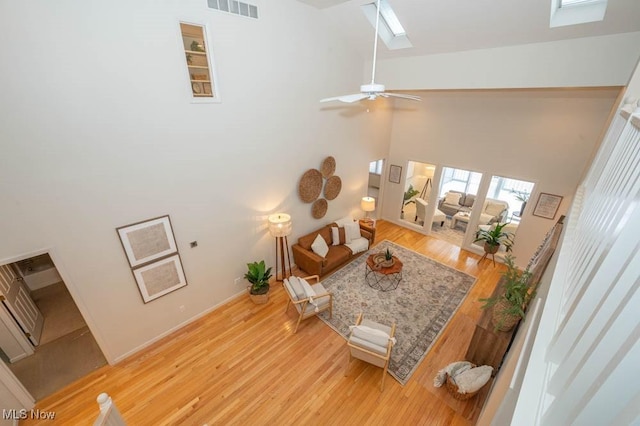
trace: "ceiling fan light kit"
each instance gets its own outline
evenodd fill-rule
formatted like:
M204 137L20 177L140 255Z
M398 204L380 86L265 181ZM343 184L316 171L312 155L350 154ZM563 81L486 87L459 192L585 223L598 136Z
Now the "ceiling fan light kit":
M373 53L372 74L371 83L360 85L360 93L344 95L330 98L321 99L320 102L341 101L339 102L351 103L366 99L374 100L379 96L387 98L388 97L393 97L417 101L421 101L421 98L417 96L392 93L385 92L385 86L382 84L375 83L375 76L377 52L378 36L380 13L380 0L377 0L376 9L376 20Z

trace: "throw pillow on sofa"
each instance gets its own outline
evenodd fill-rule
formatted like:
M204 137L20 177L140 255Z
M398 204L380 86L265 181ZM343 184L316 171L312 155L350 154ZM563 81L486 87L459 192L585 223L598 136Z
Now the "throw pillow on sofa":
M332 236L332 245L336 246L337 245L341 245L346 243L346 232L344 227L337 227L333 226L332 228L331 226Z
M458 205L462 194L453 192L448 192L445 196L445 198L444 203L452 205Z
M319 234L318 234L315 239L311 246L312 251L322 257L325 258L329 250L329 248L326 242L323 237Z
M335 221L335 224L339 226L337 227L342 227L349 223L353 223L354 222L353 218L349 216L345 216L345 217L339 219Z
M351 222L344 225L345 231L346 243L348 244L352 242L352 241L361 237L361 234L359 224L356 222Z

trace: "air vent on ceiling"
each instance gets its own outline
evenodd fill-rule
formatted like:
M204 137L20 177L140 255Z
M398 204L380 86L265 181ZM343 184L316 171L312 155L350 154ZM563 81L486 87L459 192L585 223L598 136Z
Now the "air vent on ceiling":
M256 5L251 4L244 2L233 0L207 0L208 7L217 10L234 14L251 18L258 19L258 9Z

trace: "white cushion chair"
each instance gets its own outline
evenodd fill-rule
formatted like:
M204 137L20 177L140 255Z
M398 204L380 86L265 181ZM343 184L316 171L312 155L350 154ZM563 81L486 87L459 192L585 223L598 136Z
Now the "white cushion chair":
M480 224L490 224L496 222L504 222L509 208L509 204L505 201L487 198L484 202L480 218Z
M386 375L391 355L392 348L395 343L395 322L391 327L369 320L363 319L363 315L361 312L357 318L355 326L352 326L349 338L347 344L350 351L349 359L345 371L346 377L351 361L355 358L362 360L383 369L380 389L383 390Z
M329 316L331 319L332 313L333 294L327 291L319 281L319 275L313 275L307 277L301 278L293 276L283 280L283 286L288 297L288 300L285 312L288 311L290 303L294 305L298 313L298 319L294 330L294 334L296 333L300 323L303 320L315 316L319 313L329 309ZM308 280L316 281L314 285L309 284Z
M416 212L416 216L414 220L415 221L421 220L424 223L426 215L426 210L428 203L424 199L420 198L415 198ZM446 216L443 212L436 208L432 221L432 223L440 223L440 226L443 226L446 219Z

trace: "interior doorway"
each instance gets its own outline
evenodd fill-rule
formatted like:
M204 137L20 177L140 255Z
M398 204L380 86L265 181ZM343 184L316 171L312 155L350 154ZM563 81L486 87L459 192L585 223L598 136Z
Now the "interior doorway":
M489 231L497 223L505 223L503 232L508 233L512 244L515 244L515 238L526 208L530 195L533 191L535 183L522 180L493 175L492 177L484 204L483 212L478 223L478 227ZM499 253L505 253L506 249L504 245L500 245ZM483 247L481 241L472 243L479 248Z
M9 315L3 315L0 324L0 357L16 377L37 401L108 363L105 358L74 301L49 254L44 253L1 266L11 270L14 274L4 274L6 279L10 275L15 279L44 318L42 329L36 344L25 338L23 325L16 321L10 321L12 316L4 300L0 306L3 314L9 311Z
M366 196L374 199L374 209L377 210L379 205L379 201L381 188L382 174L383 169L384 170L384 159L381 159L370 162L369 167L369 174L367 192ZM369 217L376 218L378 217L376 213L372 212L370 214L368 211Z
M473 210L478 204L476 200L482 179L482 173L449 167L443 167L438 196L437 213L444 217L444 226L440 227L432 227L432 236L442 239L459 246L462 247L464 243L465 235L469 227L469 221Z

